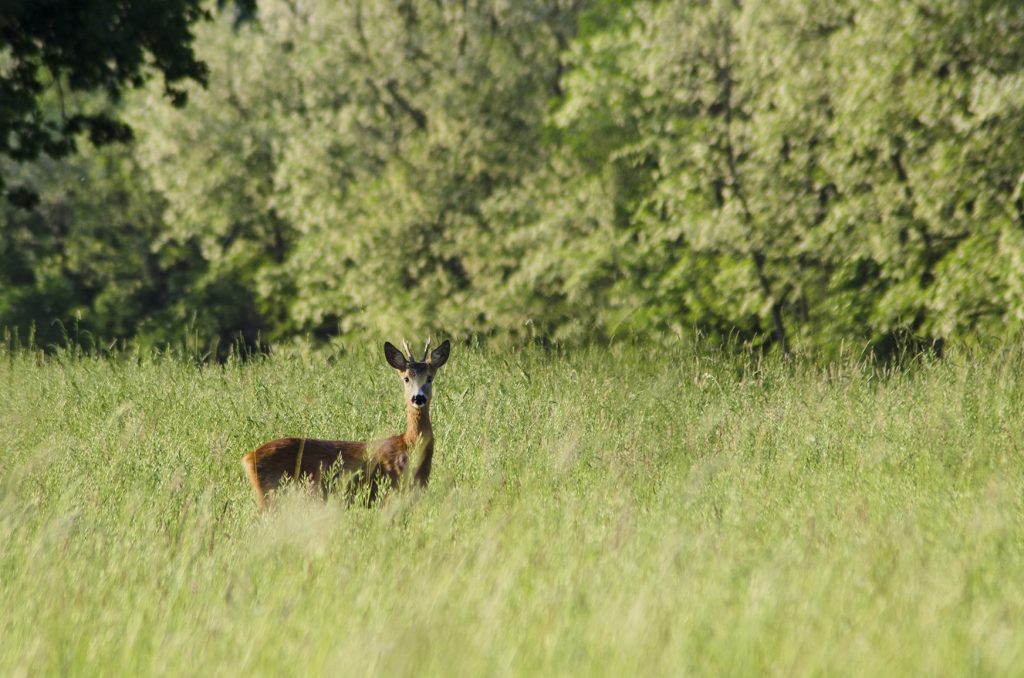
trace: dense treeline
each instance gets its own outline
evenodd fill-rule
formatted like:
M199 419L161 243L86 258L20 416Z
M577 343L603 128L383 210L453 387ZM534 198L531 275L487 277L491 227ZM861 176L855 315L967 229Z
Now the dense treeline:
M879 350L1006 336L1024 323L1024 8L1018 0L885 2L787 0L642 2L542 0L490 2L262 0L255 20L240 23L227 15L197 26L196 52L207 68L207 86L187 85L188 107L175 108L157 84L117 104L135 133L132 143L95 149L83 140L75 156L2 166L9 183L34 186L40 201L30 210L4 203L0 240L0 325L23 328L34 323L45 342L73 320L96 336L167 342L186 334L252 341L366 332L535 337L566 341L698 331L782 350L829 353L843 342Z

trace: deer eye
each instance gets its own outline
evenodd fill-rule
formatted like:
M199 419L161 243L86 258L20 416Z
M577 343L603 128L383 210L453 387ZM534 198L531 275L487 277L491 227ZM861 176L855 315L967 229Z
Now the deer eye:
M404 377L404 382L408 383L409 382L409 378L408 377Z
M432 376L427 378L427 383L431 383L433 379L433 377Z

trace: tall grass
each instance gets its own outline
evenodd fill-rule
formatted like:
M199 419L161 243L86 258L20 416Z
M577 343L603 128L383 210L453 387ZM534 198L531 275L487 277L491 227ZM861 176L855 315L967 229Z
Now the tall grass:
M282 496L272 511L258 515L238 459L264 439L286 434L359 439L395 434L404 425L399 382L374 346L324 355L299 351L217 367L148 354L102 358L7 351L0 361L0 675L270 674L357 675L765 674L906 675L1021 674L1024 661L1024 356L1009 348L998 356L948 359L886 374L853 363L827 368L729 358L685 349L623 346L554 355L532 350L496 352L457 346L437 380L433 417L439 445L428 491L396 495L376 510L349 506L340 497L322 503L296 489Z

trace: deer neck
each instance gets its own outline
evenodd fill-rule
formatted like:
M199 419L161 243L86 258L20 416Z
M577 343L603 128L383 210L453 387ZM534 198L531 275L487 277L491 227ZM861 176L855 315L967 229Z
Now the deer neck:
M422 439L424 443L430 445L433 441L433 435L429 412L429 403L421 408L417 408L411 405L407 405L407 426L406 431L403 437L406 444L411 445Z

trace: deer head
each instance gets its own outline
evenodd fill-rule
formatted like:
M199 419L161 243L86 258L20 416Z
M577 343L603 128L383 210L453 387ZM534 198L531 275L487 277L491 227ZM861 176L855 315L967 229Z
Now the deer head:
M417 361L407 342L403 342L403 346L408 356L387 341L384 345L385 357L389 365L398 370L403 380L406 400L409 405L418 409L425 407L429 404L432 394L432 382L436 373L447 361L451 345L447 339L434 350L430 350L431 342L429 338L424 348L422 360Z

